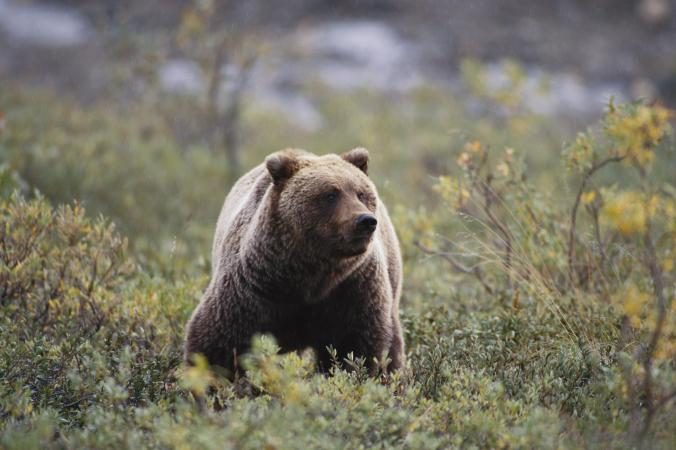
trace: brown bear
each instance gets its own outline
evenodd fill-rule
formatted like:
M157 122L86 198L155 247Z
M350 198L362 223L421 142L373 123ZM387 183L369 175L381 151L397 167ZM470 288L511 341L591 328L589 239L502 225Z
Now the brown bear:
M387 212L367 174L369 156L367 150L358 148L339 156L334 154L319 156L300 150L286 150L269 155L264 162L239 179L227 197L218 220L212 252L212 278L188 324L185 351L186 361L195 353L203 354L212 365L222 366L232 375L239 369L237 358L248 350L253 334L272 334L283 352L313 348L318 358L318 368L323 371L330 369L331 359L327 346L336 349L340 361L350 353L365 358L372 374L386 355L390 360L387 371L396 370L404 364L405 353L398 307L402 282L402 265L399 244Z

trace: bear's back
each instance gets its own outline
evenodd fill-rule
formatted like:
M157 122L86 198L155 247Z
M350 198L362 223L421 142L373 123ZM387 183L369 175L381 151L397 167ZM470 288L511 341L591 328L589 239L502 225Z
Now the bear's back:
M251 221L272 181L264 165L257 166L241 177L232 188L226 198L218 218L212 252L212 273L218 273L218 265L222 263L225 253L238 252L244 229Z

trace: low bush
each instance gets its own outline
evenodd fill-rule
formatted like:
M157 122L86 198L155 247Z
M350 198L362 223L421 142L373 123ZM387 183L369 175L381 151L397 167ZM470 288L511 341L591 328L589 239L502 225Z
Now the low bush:
M430 92L420 91L412 109L399 114L385 108L365 125L350 114L356 97L326 98L323 112L357 134L359 141L383 149L381 168L373 170L392 209L405 254L406 285L402 307L409 361L404 371L369 379L360 358L337 361L330 377L316 375L311 353L278 355L274 339L259 336L245 362L249 376L233 383L218 377L202 359L189 368L181 364L184 326L207 282L205 261L214 219L226 190L222 177L227 173L204 148L181 151L163 122L132 108L129 117L114 115L113 110L85 109L59 101L44 110L1 98L14 105L0 139L0 392L0 448L52 448L672 448L676 378L674 293L675 192L668 168L673 166L674 141L670 136L671 113L658 106L610 104L600 126L584 132L564 147L563 162L549 156L547 170L534 149L544 142L539 132L503 122L507 133L486 134L491 118L457 138L439 137L437 120L429 116ZM283 126L263 135L243 134L251 165L269 150L267 139L284 139ZM339 151L352 144L335 133L322 142L320 134L303 134L307 147ZM456 120L459 106L439 107L441 120ZM245 116L266 125L269 113L252 110ZM516 112L510 115L536 128L537 120ZM199 211L189 232L184 226L192 207ZM414 197L420 197L419 208L404 207ZM514 148L500 144L514 137Z

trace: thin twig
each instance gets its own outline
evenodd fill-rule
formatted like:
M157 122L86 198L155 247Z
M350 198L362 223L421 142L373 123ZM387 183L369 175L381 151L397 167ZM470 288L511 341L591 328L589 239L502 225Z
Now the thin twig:
M605 247L601 235L599 219L599 213L598 208L592 208L592 214L594 225L594 233L597 244L599 248L600 257L601 257L600 265L601 271L605 266L605 262L606 258Z
M492 202L491 200L493 192L490 186L490 178L486 183L482 183L484 200L484 204L481 206L484 212L494 226L495 226L502 236L505 242L505 253L503 258L507 276L508 278L508 284L509 288L512 288L512 275L511 271L512 261L512 241L511 234L508 227L497 219L491 210Z
M591 177L598 171L609 163L618 162L622 161L625 157L625 155L609 157L597 164L594 164L584 175L575 199L571 214L569 235L568 240L568 256L569 278L572 284L575 285L574 265L575 267L575 237L577 214L582 195L584 192Z
M647 411L645 420L639 436L639 441L643 441L648 432L657 409L655 407L652 390L652 368L654 355L666 320L667 312L667 302L664 295L664 284L662 271L659 264L654 244L650 235L650 222L648 222L644 236L644 243L647 250L646 261L653 284L655 295L657 302L658 315L656 324L647 347L643 356L644 377L643 390Z
M482 273L479 267L475 266L471 268L465 266L454 258L450 253L432 250L424 246L419 242L415 242L415 245L426 254L440 257L448 262L454 270L461 273L473 275L479 282L488 294L493 294L493 290L485 281Z

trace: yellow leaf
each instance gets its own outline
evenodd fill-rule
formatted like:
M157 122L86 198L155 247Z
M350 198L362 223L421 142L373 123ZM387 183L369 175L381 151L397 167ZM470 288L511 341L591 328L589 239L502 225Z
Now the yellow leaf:
M581 200L583 204L589 204L593 202L595 200L596 196L596 192L594 191L590 191L585 193L581 195Z
M496 169L502 176L506 177L509 175L510 171L509 166L505 163L504 162L497 165Z
M641 292L634 284L627 287L622 298L622 309L624 313L629 319L631 322L632 326L636 326L640 325L641 320L640 318L643 307L646 304L650 297L648 294Z
M459 166L464 167L468 165L471 161L471 159L472 159L470 154L466 152L462 152L458 158L457 158L456 162Z

